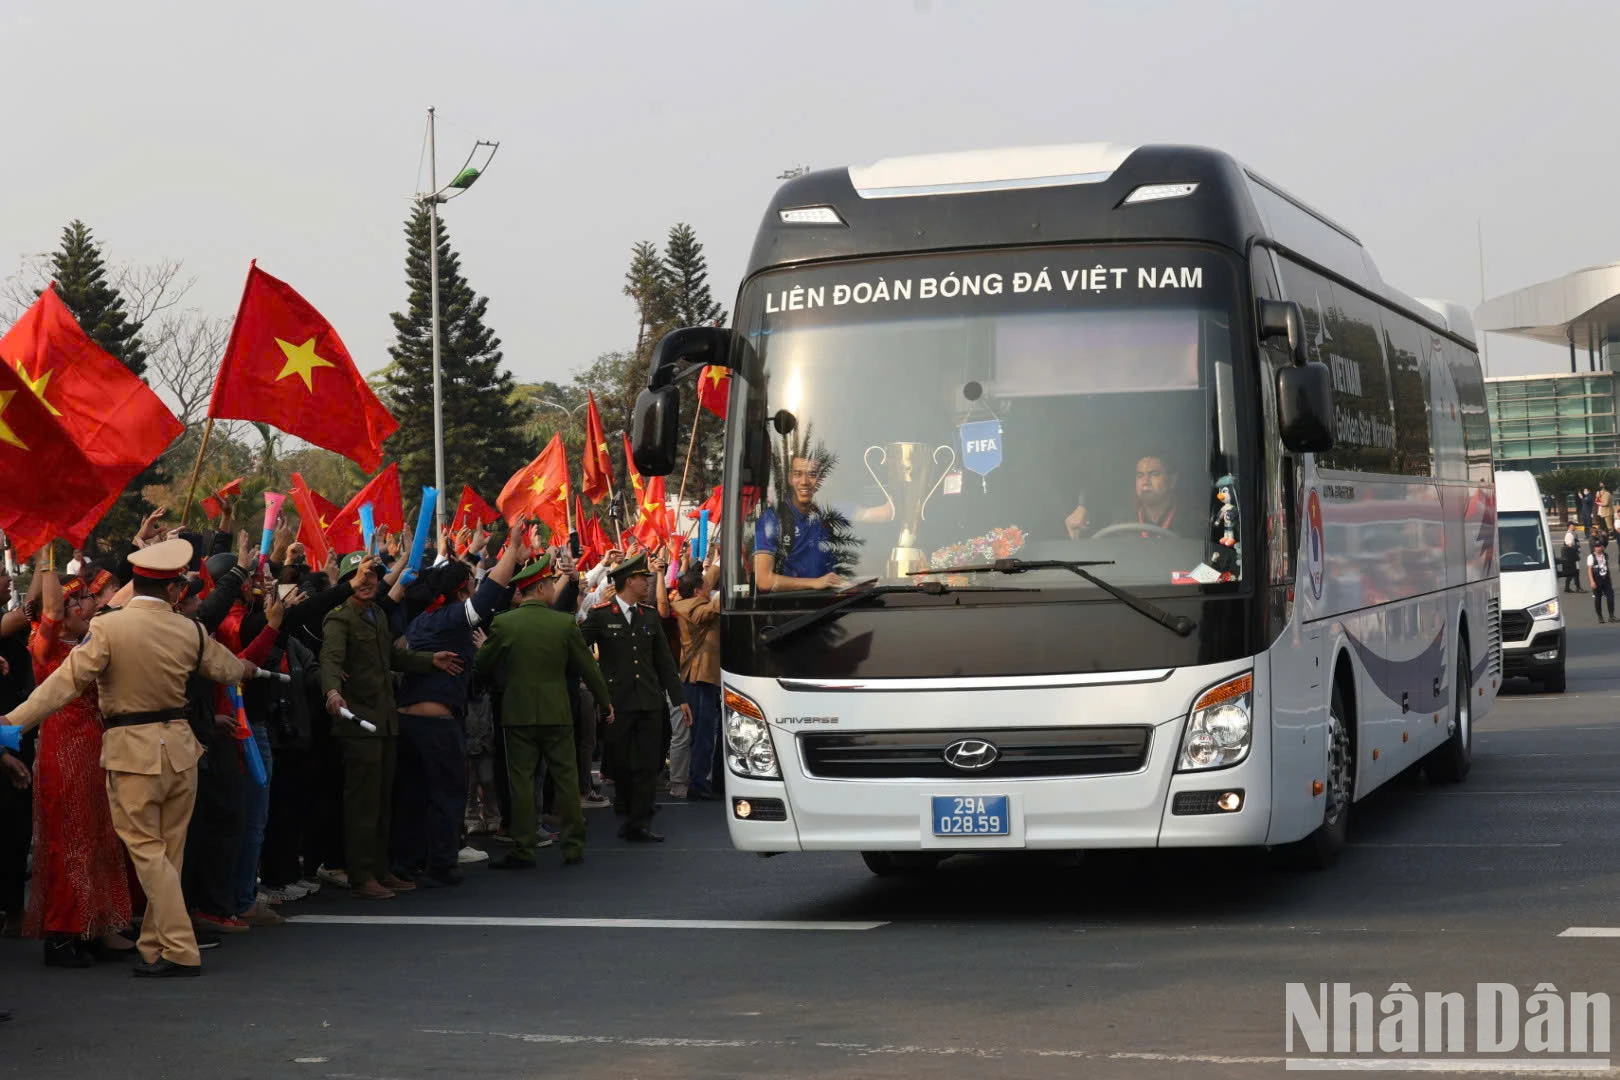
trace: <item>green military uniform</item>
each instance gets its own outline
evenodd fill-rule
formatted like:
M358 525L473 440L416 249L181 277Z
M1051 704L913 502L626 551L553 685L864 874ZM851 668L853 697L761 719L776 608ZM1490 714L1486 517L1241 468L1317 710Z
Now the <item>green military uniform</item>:
M672 654L655 609L645 604L635 606L628 620L617 597L590 610L583 625L585 641L597 648L617 718L608 733L616 792L616 808L627 816L626 830L645 829L650 824L656 796L657 777L664 760L664 737L673 703L683 702L683 690ZM638 556L618 568L613 575L616 582L636 573L646 573L645 556Z
M392 793L397 753L398 719L394 701L394 671L424 674L433 670L433 653L411 651L396 644L387 616L373 605L348 601L332 611L324 619L320 666L323 695L336 689L352 713L375 726L376 732L366 732L357 721L334 716L331 733L339 740L344 770L344 827L346 868L352 888L386 877ZM344 558L341 578L350 577L362 559L354 554Z
M562 823L563 856L572 863L582 857L586 831L581 804L573 720L567 681L569 665L577 669L599 702L608 700L608 687L573 616L530 598L491 621L487 639L475 659L475 675L485 680L498 669L504 670L501 719L511 800L512 859L526 863L535 859L538 826L534 796L534 775L539 762L543 757L553 782L556 812ZM539 575L545 568L544 562L515 576L513 584L521 586Z

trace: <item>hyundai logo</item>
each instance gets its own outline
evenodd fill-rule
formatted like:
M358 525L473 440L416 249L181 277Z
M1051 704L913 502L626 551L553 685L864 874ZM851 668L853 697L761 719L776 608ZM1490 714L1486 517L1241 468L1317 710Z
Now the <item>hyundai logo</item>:
M978 739L962 739L947 746L943 752L943 758L946 763L954 768L964 771L979 771L987 768L999 758L999 751L992 743Z

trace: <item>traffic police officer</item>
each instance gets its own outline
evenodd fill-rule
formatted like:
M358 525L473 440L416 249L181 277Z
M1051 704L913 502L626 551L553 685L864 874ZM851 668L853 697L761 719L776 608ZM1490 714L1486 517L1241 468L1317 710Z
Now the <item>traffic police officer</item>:
M143 961L132 973L146 978L200 975L199 951L181 888L181 869L186 833L196 794L199 748L188 722L187 678L195 672L217 683L238 684L258 670L206 634L201 624L173 610L187 588L184 573L194 554L189 542L174 538L136 552L128 558L134 573L133 596L126 607L92 619L86 639L3 723L28 730L96 684L105 725L101 763L108 773L108 795L114 828L126 847L148 901L138 945ZM19 728L0 727L0 744Z
M654 808L657 780L664 756L664 729L669 720L672 702L679 702L685 724L691 724L690 707L685 704L679 674L655 609L646 603L653 577L643 553L619 565L612 573L616 596L590 610L582 627L587 643L597 648L616 718L608 733L615 764L616 808L627 816L618 836L634 842L658 843L664 838L649 829Z
M533 869L538 832L534 793L536 765L543 755L553 782L556 814L561 819L564 863L570 866L582 864L586 831L580 798L573 719L568 684L570 666L583 677L596 701L609 701L609 689L572 615L554 608L559 579L550 573L550 558L542 557L520 571L513 579L519 605L495 618L475 660L475 674L486 681L499 669L504 676L501 721L512 807L510 833L515 845L507 858L492 869ZM610 708L608 723L616 718Z

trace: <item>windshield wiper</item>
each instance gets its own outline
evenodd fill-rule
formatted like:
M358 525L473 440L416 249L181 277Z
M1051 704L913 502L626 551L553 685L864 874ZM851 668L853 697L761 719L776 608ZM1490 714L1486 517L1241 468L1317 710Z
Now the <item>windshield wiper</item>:
M1061 569L1070 571L1113 596L1134 610L1183 637L1190 635L1197 625L1185 616L1171 614L1155 604L1105 580L1090 572L1086 567L1113 564L1113 560L1070 561L1066 560L1036 560L1028 561L1016 558L1005 558L986 564L957 566L935 570L913 571L916 576L955 573L992 572L1015 574L1044 569Z
M854 606L874 598L892 594L919 594L936 596L957 592L1039 592L1039 588L949 586L941 582L924 582L902 585L878 585L875 578L860 584L837 600L824 607L779 625L770 625L761 629L760 638L767 645L774 644L790 636L830 621Z

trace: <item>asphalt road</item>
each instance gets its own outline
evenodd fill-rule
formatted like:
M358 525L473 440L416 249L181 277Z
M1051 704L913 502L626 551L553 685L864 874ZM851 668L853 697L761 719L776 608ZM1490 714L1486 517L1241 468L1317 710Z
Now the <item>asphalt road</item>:
M925 881L875 879L854 855L796 855L764 860L729 849L720 804L670 805L657 820L670 842L650 850L615 841L611 811L590 812L592 843L585 868L564 871L553 848L533 875L470 872L465 886L370 904L324 893L284 908L287 915L340 917L235 936L205 955L205 978L142 984L114 965L83 971L44 970L36 942L0 941L0 1001L17 1015L0 1029L0 1075L36 1078L208 1077L411 1078L438 1075L475 1077L1274 1076L1286 1071L1284 985L1346 982L1379 998L1393 984L1470 995L1481 981L1620 994L1620 939L1560 936L1571 927L1620 927L1620 724L1620 626L1597 626L1585 597L1573 598L1569 692L1545 696L1513 683L1477 734L1473 774L1459 787L1402 779L1356 807L1352 848L1329 873L1294 874L1253 855L954 859ZM789 921L823 925L743 929L692 925L685 920ZM387 924L386 917L465 917L459 925ZM577 924L501 925L512 918L586 920Z

